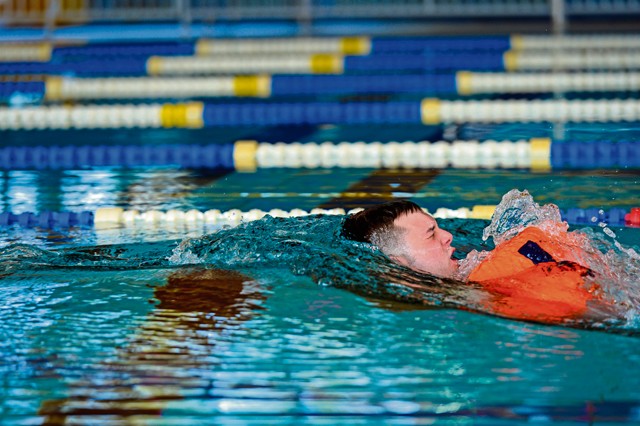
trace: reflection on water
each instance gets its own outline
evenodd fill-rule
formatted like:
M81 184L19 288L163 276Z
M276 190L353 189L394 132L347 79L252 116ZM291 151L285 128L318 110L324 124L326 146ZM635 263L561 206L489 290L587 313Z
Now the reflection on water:
M20 373L3 386L4 413L8 419L50 424L177 423L199 422L257 424L394 424L401 422L415 424L449 421L459 424L547 420L564 421L633 421L639 395L636 384L640 363L637 339L517 323L458 311L409 309L397 304L391 310L345 291L317 287L314 283L275 272L256 282L234 272L193 269L154 275L151 298L154 308L146 314L122 311L128 305L149 303L137 296L146 286L140 276L126 287L107 288L104 280L94 288L96 277L77 284L75 291L63 283L56 289L35 289L42 306L39 314L50 322L67 323L85 340L84 351L74 351L71 339L61 346L47 347L11 355L11 360L20 361ZM91 297L118 298L95 315L95 307L65 321L65 294L78 302L92 302ZM20 321L4 311L2 324ZM35 323L30 333L47 324ZM11 348L2 348L5 360ZM109 326L119 326L110 334ZM619 369L620 361L629 368ZM125 274L116 279L126 282Z
M64 423L66 419L79 416L86 421L96 416L113 416L122 417L160 415L166 401L206 396L212 384L205 371L217 364L215 349L219 340L224 340L225 331L238 330L255 310L260 310L262 297L258 284L236 272L200 269L175 272L168 276L166 285L155 288L154 295L158 302L155 308L112 357L91 368L69 384L68 398L43 401L38 414L45 417L45 424Z
M221 177L226 175L228 171L199 171L164 168L145 170L134 169L130 170L112 167L99 167L89 170L39 171L14 171L0 172L0 210L14 213L50 211L94 211L100 207L113 206L123 206L127 208L144 210L181 208L188 209L192 207L187 198L193 191L210 184Z
M583 419L589 403L596 407L601 419L631 418L634 400L640 398L636 384L640 370L639 343L635 338L523 324L454 310L422 310L412 306L376 302L340 290L323 287L280 270L263 271L258 281L236 272L188 268L184 270L103 272L66 280L69 272L48 270L26 282L14 275L12 280L5 279L2 291L2 375L7 379L1 391L5 418L52 424L107 424L118 421L155 424L159 417L167 421L259 424L282 423L338 424L396 422L408 416L416 422L455 419L456 424L475 424L482 419L531 420L544 416L550 419Z
M101 207L121 206L125 208L144 210L196 209L205 210L216 208L222 210L237 208L244 210L281 208L287 210L298 208L309 210L328 202L337 203L333 198L340 196L343 204L367 205L379 193L387 197L410 197L428 209L468 207L478 204L497 204L503 194L514 188L527 189L541 202L553 202L563 208L590 208L635 207L636 195L640 187L638 170L603 170L556 171L532 174L527 170L469 170L457 169L432 171L428 170L376 172L377 181L366 179L372 172L368 169L337 169L333 170L301 169L268 169L249 174L160 168L144 170L136 169L99 168L88 170L51 171L45 170L0 172L0 210L16 213L50 211L92 211Z

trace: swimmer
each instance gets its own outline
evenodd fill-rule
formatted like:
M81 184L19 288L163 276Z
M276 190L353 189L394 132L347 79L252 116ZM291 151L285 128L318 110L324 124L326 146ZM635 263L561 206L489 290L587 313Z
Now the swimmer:
M476 282L491 296L485 307L490 312L507 317L549 323L559 323L572 318L583 318L588 310L588 303L598 299L598 285L587 285L585 278L593 274L591 270L575 261L581 259L573 246L565 245L560 241L569 234L551 237L539 228L533 226L524 228L518 235L497 245L493 251L486 254L469 273L461 273L458 261L452 258L455 249L452 245L452 234L439 227L435 219L426 213L416 204L409 201L399 200L371 207L346 218L343 227L343 234L349 239L372 244L393 261L410 269L440 277Z

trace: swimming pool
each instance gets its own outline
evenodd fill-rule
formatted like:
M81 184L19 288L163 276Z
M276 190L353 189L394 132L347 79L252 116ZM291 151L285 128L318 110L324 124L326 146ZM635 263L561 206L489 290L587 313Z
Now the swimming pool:
M231 229L224 222L155 221L94 226L39 226L15 223L0 227L0 378L0 419L7 424L395 424L627 424L640 423L640 344L637 327L594 331L525 323L458 309L402 303L380 296L378 276L391 266L374 253L338 238L341 215L263 220ZM639 167L562 167L533 171L528 167L486 168L260 167L252 171L217 168L179 167L174 163L123 167L109 163L112 158L104 149L93 165L50 167L67 159L36 157L42 167L24 166L0 171L0 205L3 212L94 212L107 206L142 211L272 210L352 208L396 198L409 198L431 211L498 204L502 195L513 188L528 189L539 203L556 203L562 210L595 208L605 210L638 208ZM421 123L417 109L418 123L264 125L183 129L16 130L2 133L8 147L34 147L55 145L97 147L109 144L140 146L224 144L242 140L274 142L378 142L435 140L527 140L558 137L587 144L635 142L640 134L637 122L552 124L548 123ZM443 219L440 224L454 234L459 255L491 246L480 238L487 220ZM187 237L197 238L210 256L205 264L177 247ZM612 225L617 241L639 250L639 229ZM421 102L413 94L385 97L368 94L362 102ZM447 285L427 278L428 285ZM15 150L7 162L18 161ZM430 304L443 305L435 295ZM637 91L624 94L634 100Z

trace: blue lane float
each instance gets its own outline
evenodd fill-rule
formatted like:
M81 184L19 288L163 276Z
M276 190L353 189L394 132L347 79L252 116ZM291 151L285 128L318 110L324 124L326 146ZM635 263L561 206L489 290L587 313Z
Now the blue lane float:
M41 102L45 95L46 86L44 81L5 81L0 83L0 102L7 102L13 104L23 102L31 103L36 102Z
M69 75L89 77L94 76L143 76L147 74L147 57L126 57L98 58L81 58L73 61L53 62L0 62L0 75Z
M507 69L504 62L504 56L502 52L485 52L479 53L462 51L453 53L439 52L425 52L418 54L382 54L363 56L348 56L344 58L344 73L378 72L412 73L419 72L448 71L466 70L471 71L503 71Z
M610 169L615 167L624 168L640 168L640 147L636 141L615 141L617 142L603 141L575 142L569 141L567 142L554 142L551 146L551 165L553 169Z
M561 215L562 219L571 225L596 225L599 223L605 223L611 226L626 226L630 225L637 226L636 224L630 222L628 219L629 210L618 208L613 208L607 211L601 209L593 208L581 209L575 208L565 210L561 210Z
M407 93L448 95L457 93L456 74L414 74L404 75L398 78L390 78L386 76L373 75L272 75L271 96L320 95L359 93L369 94L384 93Z
M51 54L52 62L69 60L80 57L107 57L120 56L129 57L136 56L148 57L153 55L170 56L184 56L195 55L195 42L182 43L165 42L163 43L115 43L93 44L77 46L58 46L53 48Z
M88 167L113 166L126 167L149 166L176 166L189 168L234 169L233 144L222 144L220 145L170 145L148 146L123 146L119 145L109 146L102 145L96 146L54 146L48 147L40 146L10 147L0 148L0 167L5 170L36 169L70 169Z
M404 52L422 52L428 50L446 51L451 50L459 50L468 51L487 50L504 51L512 48L512 36L476 36L472 37L460 36L435 36L433 37L376 37L371 39L371 53L383 53L403 51Z
M90 227L94 225L94 212L84 211L79 213L71 212L43 212L39 213L25 212L18 214L14 214L10 212L4 212L0 213L0 226L6 227L16 225L23 227L37 227L47 229L62 227L62 228L78 226L83 227Z
M397 101L393 102L358 102L351 103L329 102L321 102L307 103L302 109L299 103L279 103L205 104L203 112L203 122L205 127L213 126L272 125L319 125L327 123L340 124L404 124L421 122L421 103L414 101Z

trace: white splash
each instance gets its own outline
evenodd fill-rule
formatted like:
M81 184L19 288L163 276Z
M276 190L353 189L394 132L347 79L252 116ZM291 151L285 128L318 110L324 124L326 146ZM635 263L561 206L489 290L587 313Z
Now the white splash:
M569 226L562 221L559 209L555 204L548 204L541 206L533 201L533 197L526 190L521 192L515 188L504 195L501 202L496 208L489 226L485 228L482 239L486 240L491 236L496 246L511 239L525 228L531 226L536 226L553 235L557 235L561 232L566 232Z
M171 264L178 265L184 265L201 264L205 262L205 260L200 258L189 249L190 239L185 239L187 240L182 241L179 245L172 250L172 255L166 258Z

